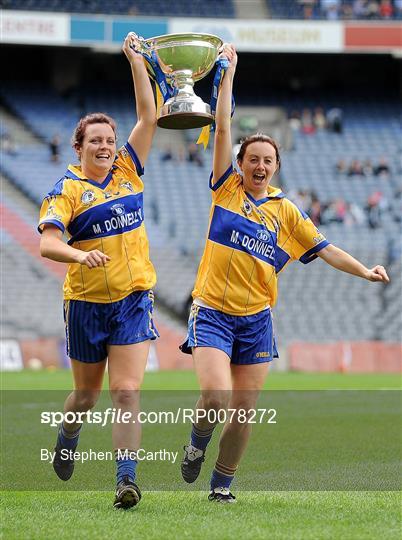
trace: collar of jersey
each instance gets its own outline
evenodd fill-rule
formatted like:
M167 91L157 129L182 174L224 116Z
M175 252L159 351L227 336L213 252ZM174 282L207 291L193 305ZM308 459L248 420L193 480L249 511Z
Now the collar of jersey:
M285 195L279 188L275 188L270 186L268 186L267 191L267 197L258 200L254 199L254 197L247 192L246 193L247 197L252 201L254 205L259 206L264 203L271 199L277 199L285 197Z
M83 175L82 170L80 165L74 165L70 164L65 174L66 177L71 179L78 180L83 180L99 188L104 189L108 185L112 178L113 171L116 167L114 164L111 169L102 183L97 182L93 180L87 178Z

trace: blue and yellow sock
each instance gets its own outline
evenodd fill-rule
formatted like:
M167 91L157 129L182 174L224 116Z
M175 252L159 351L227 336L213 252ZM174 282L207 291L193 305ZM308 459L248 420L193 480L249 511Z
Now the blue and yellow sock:
M134 482L136 477L136 473L137 461L134 457L136 452L130 450L124 449L115 450L116 472L116 478L117 484L122 481L124 477L128 477L130 481Z
M75 450L77 446L80 432L82 425L77 430L73 431L67 431L62 423L59 428L57 443L63 448L70 450Z
M212 437L215 426L206 430L200 430L197 426L193 424L191 433L190 444L194 447L201 450L205 450Z
M211 490L220 487L230 488L231 482L233 481L235 473L236 473L237 467L233 468L228 467L217 461L213 470L210 484Z

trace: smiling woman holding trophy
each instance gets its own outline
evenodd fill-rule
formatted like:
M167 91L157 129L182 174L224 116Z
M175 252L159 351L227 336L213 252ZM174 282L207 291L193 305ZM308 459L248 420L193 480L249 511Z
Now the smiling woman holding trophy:
M181 467L183 479L191 484L199 475L207 447L221 412L230 411L219 441L219 453L211 476L209 500L221 503L232 503L237 500L229 489L250 437L257 400L267 375L269 363L277 356L271 310L276 303L278 274L294 259L306 264L319 257L335 268L371 281L387 283L389 279L384 268L379 266L369 269L345 252L331 245L317 229L305 213L299 210L280 189L270 186L271 180L280 167L279 145L269 136L259 133L247 137L242 143L237 156L238 173L232 163L231 121L233 81L237 63L237 55L233 45L225 45L223 51L228 63L217 100L213 171L210 178L212 204L206 243L196 279L186 341L182 346L183 352L191 353L202 394L195 408L204 412L194 424Z
M149 154L156 126L156 111L153 93L142 55L138 53L139 41L135 33L129 33L124 42L123 51L129 61L135 90L137 121L126 142L120 149L116 148L116 125L113 119L103 113L89 114L79 121L74 132L72 142L80 165L70 165L65 174L45 198L40 213L39 230L42 234L40 248L42 256L68 265L64 289L64 314L66 330L67 354L70 358L74 382L74 389L64 403L64 413L82 413L94 408L100 394L107 361L110 393L114 407L135 417L139 410L139 392L145 370L150 342L159 336L152 319L153 305L153 287L156 282L155 270L149 258L148 241L144 225L143 198L144 185L141 179L144 164ZM112 439L116 458L116 490L114 507L126 509L136 505L142 496L135 482L137 461L135 452L140 448L141 428L139 423L113 423ZM72 476L74 468L74 453L77 447L82 422L63 422L60 426L56 444L53 467L60 480L67 481ZM64 232L70 237L66 245L62 238Z

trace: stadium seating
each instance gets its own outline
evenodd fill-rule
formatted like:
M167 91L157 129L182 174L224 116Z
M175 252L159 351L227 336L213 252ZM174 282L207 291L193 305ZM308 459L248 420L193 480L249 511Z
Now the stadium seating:
M62 290L60 277L51 273L43 264L39 256L38 244L36 206L29 202L26 197L11 187L5 179L1 177L2 185L2 197L1 204L22 221L26 230L26 237L35 244L37 256L30 254L20 243L15 241L13 225L2 220L2 225L0 229L0 255L2 263L2 280L0 280L0 308L2 315L0 323L0 331L3 339L11 338L28 339L39 337L62 337L64 330L62 307Z
M367 12L365 5L361 12L353 8L354 0L340 0L336 2L331 2L320 0L265 0L271 18L278 19L328 19L332 20L343 19L381 19L381 13ZM392 15L395 18L401 17L395 8ZM376 3L380 6L380 0Z
M232 0L193 0L189 2L186 0L177 0L174 2L168 2L161 0L116 0L107 3L100 0L9 0L7 3L7 9L19 9L35 11L63 12L78 13L132 15L159 16L214 17L234 17L234 8Z
M402 330L399 314L402 312L400 274L401 257L397 242L400 234L400 224L390 215L384 212L382 226L372 231L366 224L348 226L336 223L321 228L329 240L347 250L367 264L387 264L392 250L393 256L390 271L394 279L389 287L372 284L335 271L320 260L305 267L298 263L291 264L279 278L279 302L275 312L275 326L281 345L297 340L379 339L398 341ZM341 105L344 115L344 129L342 135L321 131L310 136L296 131L293 136L293 149L283 153L282 181L286 190L313 189L323 201L340 196L363 206L371 192L379 188L390 201L401 184L398 163L399 126L396 120L398 104L377 99L363 104L352 100L327 98L322 104L324 110ZM189 162L177 153L168 161L162 157L169 142L175 151L189 143L183 137L183 133L158 130L157 139L145 168L145 213L153 260L159 276L156 295L165 305L182 315L187 307L207 229L210 195L207 185L212 157L210 148L203 155L204 166ZM102 108L116 118L119 126L119 141L124 142L135 120L132 101L112 93L82 92L84 109L80 112L73 101L65 102L57 96L41 95L39 91L30 93L5 85L2 96L4 101L32 132L42 137L18 149L17 155L2 155L1 171L38 205L44 195L64 172L66 164L75 158L67 143L78 114ZM335 163L340 157L378 160L383 155L387 156L393 172L389 179L340 177L335 171ZM6 233L4 249L11 262L5 272L12 274L13 263L17 269L29 263L22 271L44 284L43 289L54 290L55 284L47 285L39 261L33 261L15 248ZM265 105L279 105L289 113L294 109L313 108L317 103L317 98L294 100L278 95ZM21 318L10 312L5 324L22 332L29 332L28 322L33 305L20 302L17 307L25 313ZM56 124L63 139L60 163L50 162L47 136ZM56 316L54 312L36 326L41 332L48 323L47 333L54 331ZM13 293L11 288L5 301L9 307ZM191 141L196 140L197 133L192 132L186 136ZM63 126L57 120L64 106ZM28 276L26 291L35 286ZM38 293L34 300L39 302L42 293ZM58 292L54 295L60 308ZM66 116L72 121L66 125ZM21 203L13 203L16 209ZM62 333L61 322L58 331Z

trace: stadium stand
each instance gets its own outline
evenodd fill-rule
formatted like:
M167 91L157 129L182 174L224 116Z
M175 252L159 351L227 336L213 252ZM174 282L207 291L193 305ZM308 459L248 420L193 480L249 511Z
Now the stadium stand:
M385 6L385 2L378 1L368 2L356 2L353 0L265 0L270 17L276 19L302 19L317 20L321 19L336 20L340 19L345 20L370 20L381 19L385 20L401 18L401 14L400 7L391 2Z
M161 16L210 17L213 12L213 17L234 17L234 8L232 0L221 0L217 2L214 0L193 0L189 2L186 0L178 0L169 3L162 0L154 0L150 2L146 0L115 0L112 2L106 3L101 0L10 0L2 3L9 9L16 9L38 11L102 14Z
M393 212L383 210L381 226L370 229L366 221L360 224L331 223L320 227L329 240L352 253L366 263L388 264L393 253L390 270L394 279L389 287L369 286L364 281L336 272L319 260L306 268L299 264L291 264L280 277L280 300L275 312L275 323L281 346L295 340L327 341L333 339L382 339L398 341L402 332L401 320L397 313L402 313L400 271L401 257L397 242L400 232L400 223ZM282 154L283 166L280 180L286 192L294 193L298 190L313 190L323 202L341 195L348 202L354 202L363 208L372 191L381 189L386 199L393 202L397 191L401 188L400 167L397 161L400 127L395 113L401 109L396 102L378 99L362 103L340 97L319 102L317 96L295 100L282 95L266 101L269 112L275 106L290 116L292 110L312 109L319 103L326 113L335 106L342 107L344 122L342 133L333 133L324 129L308 135L300 130L293 131L288 150ZM159 276L157 295L164 305L185 317L198 262L202 251L208 220L210 196L207 184L212 160L211 149L202 154L202 163L188 161L187 146L196 140L197 133L170 132L159 130L155 145L147 164L144 179L146 185L145 212L152 257ZM2 154L1 171L38 206L43 196L64 172L66 163L75 159L68 146L73 124L81 113L101 109L115 117L120 127L119 140L124 142L134 121L133 104L110 89L80 92L83 109L79 109L76 102L38 91L29 92L21 87L5 84L1 95L3 102L23 131L31 130L32 140L20 146L15 155ZM341 177L334 168L339 158L379 161L383 155L389 160L392 174L387 179L370 176L362 178ZM14 249L6 231L4 246L7 258L13 256L6 272L12 272L13 263L18 268L29 260L27 272L33 279L40 274L39 283L45 284L35 298L39 302L46 290L55 291L56 284L48 285L40 262L24 256L24 252ZM33 306L22 301L15 313L25 309L26 316L17 317L12 314L13 307L7 309L6 327L27 333ZM56 126L63 142L59 164L51 161L48 147L49 135L55 131ZM54 315L42 319L37 327L42 330L48 321L50 336L55 330ZM34 284L28 276L26 289L16 284L17 290L28 291ZM236 113L236 119L251 111L239 106ZM12 298L16 291L7 291L7 306L13 306ZM259 129L268 121L258 111ZM5 118L6 129L15 132L9 120ZM5 201L15 210L21 203ZM166 159L166 150L169 143L173 152Z
M0 282L0 296L1 300L0 309L2 313L0 331L3 339L18 337L20 339L35 338L39 336L56 337L63 336L64 326L61 308L62 303L61 274L51 270L52 266L46 266L40 258L38 237L36 233L37 215L37 206L29 201L2 176L1 212L2 216L0 232L1 234L0 251L3 278Z
M361 5L353 0L221 0L217 2L213 0L179 0L169 3L162 0L117 0L107 3L97 0L3 0L2 7L8 9L38 11L78 13L154 16L224 18L250 18L251 13L253 18L293 19L366 20L381 19L385 20L402 18L401 6L396 2L391 2L384 7L385 2L374 0L366 4Z

